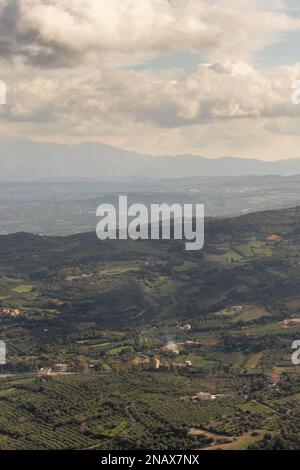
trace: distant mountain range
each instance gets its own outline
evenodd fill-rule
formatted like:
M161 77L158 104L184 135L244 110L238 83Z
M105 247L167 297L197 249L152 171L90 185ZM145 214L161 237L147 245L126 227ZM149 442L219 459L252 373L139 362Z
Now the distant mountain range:
M81 179L118 180L139 178L144 179L157 179L170 178L220 176L279 175L286 176L300 174L300 158L267 162L256 159L226 157L215 159L209 159L201 156L187 155L153 157L149 155L142 155L129 151L113 147L105 144L88 142L77 145L69 145L43 142L35 142L30 140L7 137L0 139L0 181L31 181L45 179Z

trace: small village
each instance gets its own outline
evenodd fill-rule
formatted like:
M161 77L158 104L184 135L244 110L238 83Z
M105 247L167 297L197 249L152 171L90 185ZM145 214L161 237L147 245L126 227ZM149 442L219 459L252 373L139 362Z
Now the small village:
M15 318L21 315L21 310L19 309L12 308L8 308L0 307L0 316L11 317L11 318Z

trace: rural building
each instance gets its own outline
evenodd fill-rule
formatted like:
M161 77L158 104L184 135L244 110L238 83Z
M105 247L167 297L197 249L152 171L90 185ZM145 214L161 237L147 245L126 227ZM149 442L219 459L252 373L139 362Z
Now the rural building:
M217 398L217 396L212 394L200 391L198 392L197 392L195 396L192 397L193 400L216 400Z
M181 330L186 331L190 331L192 328L193 327L189 324L187 324L182 326L178 325L178 326Z
M16 317L20 315L20 313L21 313L19 309L5 308L0 308L0 314L6 316L12 317Z
M53 372L61 373L65 373L68 372L68 365L66 364L55 364L52 369Z
M39 374L45 376L49 376L51 374L52 370L52 369L48 367L44 367L39 370Z
M154 366L156 370L159 370L161 365L161 361L159 359L155 358L154 362Z

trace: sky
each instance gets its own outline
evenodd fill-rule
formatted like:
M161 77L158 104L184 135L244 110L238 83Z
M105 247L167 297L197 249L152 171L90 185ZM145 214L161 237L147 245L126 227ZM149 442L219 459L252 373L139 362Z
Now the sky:
M0 106L0 137L15 136L39 140L74 144L84 141L97 141L147 154L195 154L214 158L222 156L254 157L266 160L300 157L300 107L292 103L292 83L300 78L300 0L71 0L0 0L0 79L7 85L7 104Z

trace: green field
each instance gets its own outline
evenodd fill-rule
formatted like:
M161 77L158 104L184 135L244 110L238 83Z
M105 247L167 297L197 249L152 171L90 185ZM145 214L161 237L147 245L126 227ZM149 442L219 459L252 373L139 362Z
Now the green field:
M0 449L102 449L123 450L136 448L147 449L198 449L222 445L226 448L296 448L300 446L300 418L299 413L300 371L291 361L293 340L300 338L300 291L300 209L252 214L238 218L207 220L206 243L203 252L186 252L183 243L176 241L152 242L98 241L93 234L81 234L70 237L41 237L25 234L0 237L0 304L1 314L0 339L7 343L8 361L0 369ZM57 371L56 364L67 364L68 373ZM230 442L219 444L217 435L230 438ZM280 234L280 240L270 240L271 234Z

